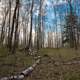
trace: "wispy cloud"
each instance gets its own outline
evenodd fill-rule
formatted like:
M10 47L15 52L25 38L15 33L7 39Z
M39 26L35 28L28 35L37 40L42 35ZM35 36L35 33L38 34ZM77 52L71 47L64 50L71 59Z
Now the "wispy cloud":
M53 4L56 5L61 5L67 3L67 1L65 0L54 0L56 1L53 0Z
M51 4L50 0L44 0L44 5L50 6Z

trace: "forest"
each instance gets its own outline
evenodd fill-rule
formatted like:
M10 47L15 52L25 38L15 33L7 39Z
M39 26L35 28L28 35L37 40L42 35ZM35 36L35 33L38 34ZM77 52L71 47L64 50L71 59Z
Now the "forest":
M80 80L80 0L0 0L0 80Z

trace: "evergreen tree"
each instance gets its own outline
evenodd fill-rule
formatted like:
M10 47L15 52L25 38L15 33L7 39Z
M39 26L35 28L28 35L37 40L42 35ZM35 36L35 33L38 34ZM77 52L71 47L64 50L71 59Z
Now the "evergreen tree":
M77 50L77 37L78 33L77 35L78 29L78 21L77 16L73 10L72 3L71 5L71 0L69 1L68 2L70 10L70 13L66 16L66 20L63 33L64 34L64 38L63 43L64 44L67 42L69 44L70 48L74 48L74 46Z

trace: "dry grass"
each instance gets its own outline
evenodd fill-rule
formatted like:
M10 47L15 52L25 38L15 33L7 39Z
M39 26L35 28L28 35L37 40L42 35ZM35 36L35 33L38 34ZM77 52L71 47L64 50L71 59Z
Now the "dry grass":
M64 60L70 60L72 58L76 57L80 57L80 50L78 50L67 48L54 49L50 48L52 49L48 48L41 49L41 52L40 52L42 56L44 55L48 55L54 58L55 59L59 59L60 58Z
M7 76L13 74L17 74L19 72L32 65L32 63L34 63L33 57L29 56L28 56L22 52L17 51L17 53L16 54L12 54L8 53L8 51L4 48L5 49L1 48L0 51L0 77L5 76Z
M41 61L40 65L37 66L31 75L32 76L28 76L30 77L23 79L26 80L80 80L80 66L79 64L75 65L74 64L72 65L63 65L55 66L54 64L54 60L63 60L65 61L70 60L75 57L80 57L80 52L78 49L77 51L73 49L67 49L69 48L64 49L64 48L59 49L55 49L45 48L47 49L42 49L41 48L40 53L39 55L43 56ZM0 49L0 77L5 76L7 76L11 74L16 74L16 73L21 71L31 65L34 61L32 57L30 56L28 56L22 52L17 51L17 53L13 55L10 55L8 54L6 49Z
M48 49L43 49L41 50L41 54L43 57L40 64L31 75L32 76L30 76L26 79L24 80L80 80L80 64L63 65L61 64L57 66L53 63L58 60L62 60L67 61L65 60L70 60L74 57L78 58L77 57L80 59L79 57L80 55L79 56L79 51L80 50L76 51L73 49L50 49L46 48Z

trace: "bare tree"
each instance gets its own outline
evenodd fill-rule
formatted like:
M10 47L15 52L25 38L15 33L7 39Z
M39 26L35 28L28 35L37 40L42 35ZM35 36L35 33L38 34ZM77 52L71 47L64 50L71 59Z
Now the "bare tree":
M10 39L9 44L9 49L11 52L12 48L12 43L14 42L12 42L14 31L16 18L17 10L19 6L19 0L16 0L16 4L13 15L12 22L11 30L10 34L10 38L9 41ZM16 27L18 24L17 22L17 24ZM19 16L19 13L18 14Z
M33 18L33 10L34 4L34 0L32 0L31 8L30 15L30 21L31 19L30 26L30 30L29 41L28 45L26 47L27 50L29 50L32 40L32 28L33 24L32 26L33 20L32 22Z
M7 10L6 6L4 10L4 15L2 25L1 34L0 38L1 36L0 41L3 45L3 43L5 35L5 31L6 19L8 15L9 9L9 7Z
M15 27L14 39L14 43L12 53L14 53L16 48L18 45L18 29L19 17L19 12L20 2L21 1L17 0L16 5L17 3L17 6L16 15L17 13L16 17L16 21L15 24L16 22Z

